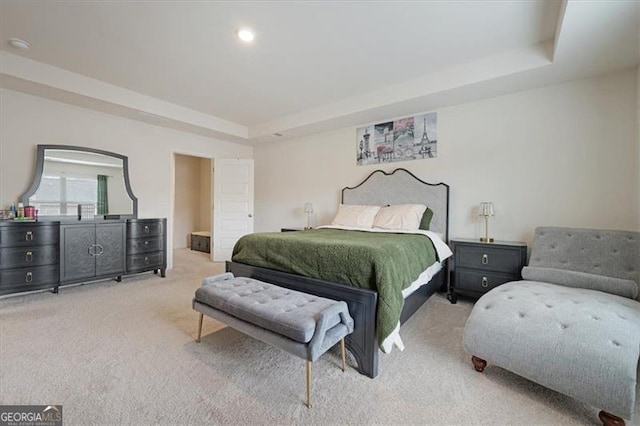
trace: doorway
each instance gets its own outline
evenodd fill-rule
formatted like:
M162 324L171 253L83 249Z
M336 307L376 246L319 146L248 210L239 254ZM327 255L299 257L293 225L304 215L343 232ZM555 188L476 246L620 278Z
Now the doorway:
M174 153L174 185L175 183L173 222L173 241L174 263L187 262L210 262L213 254L212 233L212 177L213 160L210 158Z

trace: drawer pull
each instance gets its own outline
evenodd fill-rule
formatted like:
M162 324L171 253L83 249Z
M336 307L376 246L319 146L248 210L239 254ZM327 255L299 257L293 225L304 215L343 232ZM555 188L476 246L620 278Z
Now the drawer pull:
M150 258L146 257L144 259L145 264L149 264L149 259Z
M145 241L144 244L145 248L148 248L149 244L149 241Z
M27 231L25 235L25 240L28 241L33 241L33 232L31 231Z
M482 256L482 260L481 260L483 265L487 265L489 260L488 256L487 254L483 254Z
M26 273L25 282L30 283L33 281L33 277L32 272L28 272Z
M93 245L89 246L88 250L88 254L91 256L95 256L95 252L93 250L95 246L96 245Z
M25 255L25 259L27 262L31 262L33 259L33 253L31 251L27 251Z
M149 226L147 225L144 226L144 231L145 233L149 233Z
M481 286L485 288L488 287L488 282L487 277L483 277L482 279Z
M97 254L96 252L96 256L98 256L104 253L104 247L102 245L98 244L95 246L100 250Z

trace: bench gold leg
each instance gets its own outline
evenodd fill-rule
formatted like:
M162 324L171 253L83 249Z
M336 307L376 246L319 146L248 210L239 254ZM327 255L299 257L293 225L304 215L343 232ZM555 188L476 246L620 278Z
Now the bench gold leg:
M203 322L203 315L201 312L199 316L199 321L197 337L196 342L199 343L200 343L201 339L202 326Z
M306 392L307 400L306 405L308 408L312 408L311 401L311 361L307 360L306 361Z
M344 372L346 367L345 356L345 345L344 338L342 338L340 342L341 348L342 366L342 371Z

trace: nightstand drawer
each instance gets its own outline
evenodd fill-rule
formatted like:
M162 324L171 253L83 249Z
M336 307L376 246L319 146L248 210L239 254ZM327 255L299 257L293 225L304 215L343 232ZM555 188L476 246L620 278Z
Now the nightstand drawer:
M514 274L519 274L522 267L521 255L519 251L508 248L491 247L490 245L484 245L478 244L473 246L461 245L456 249L455 263L457 267L478 269L488 271L493 271Z
M493 288L510 281L520 280L518 275L502 273L477 271L478 270L470 270L463 268L457 268L455 274L455 286L456 290L475 292L476 293L481 294L485 293Z

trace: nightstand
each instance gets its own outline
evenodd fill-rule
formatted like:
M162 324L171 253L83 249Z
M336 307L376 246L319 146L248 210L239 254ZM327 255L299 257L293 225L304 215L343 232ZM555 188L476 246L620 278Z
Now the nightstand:
M286 232L301 231L305 229L301 228L294 228L288 227L290 228L281 228L281 232Z
M450 241L453 246L454 274L453 281L449 285L448 297L451 303L456 303L458 294L474 297L478 298L493 288L510 281L516 281L521 279L521 270L525 266L527 257L527 244L522 242L514 242L498 241L490 243L485 243L468 239L455 239Z

